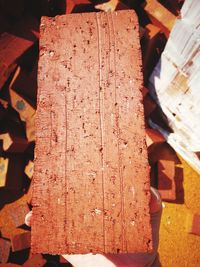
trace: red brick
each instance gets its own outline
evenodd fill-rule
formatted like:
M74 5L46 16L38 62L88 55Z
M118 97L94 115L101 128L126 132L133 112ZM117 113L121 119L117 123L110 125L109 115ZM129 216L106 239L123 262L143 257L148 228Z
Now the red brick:
M6 81L11 73L16 67L16 63L17 59L23 55L23 53L27 51L38 39L39 34L38 31L38 20L32 17L25 17L17 23L15 25L9 32L10 33L3 33L0 37L0 49L1 53L0 60L0 90Z
M8 260L10 252L11 244L10 246L10 241L6 240L2 238L0 238L0 263L6 263Z
M165 200L172 201L176 199L176 195L175 176L175 165L174 161L163 160L159 160L161 161L158 161L158 187L159 193L160 193L163 200Z
M27 204L25 204L27 203L23 204L13 207L11 206L8 210L8 212L15 226L15 227L19 227L23 225L24 224L24 220L26 215L30 210Z
M165 140L163 136L156 130L148 128L146 128L146 139L147 147L149 147L154 144L157 144L165 142Z
M176 16L174 15L161 4L156 0L146 0L144 8L145 12L146 11L150 18L153 24L162 29L163 32L165 33L166 37L169 37L170 31L171 31L176 19Z
M11 237L11 241L12 251L14 252L22 250L29 248L30 248L31 242L31 232L29 231L25 231L25 229L22 233L16 234Z
M190 233L200 236L200 215L198 214L194 214L192 220L192 225Z
M32 253L54 253L58 254L69 253L105 252L123 252L148 251L151 247L151 231L149 209L150 194L149 189L149 170L145 140L144 117L142 101L142 80L138 25L137 19L133 11L120 11L112 13L95 13L75 14L53 18L42 18L41 30L38 86L39 90L36 129L36 154L34 169L32 235Z
M36 255L32 255L32 257L31 257L21 266L26 267L41 267L45 265L46 261L42 256L41 254L34 254Z

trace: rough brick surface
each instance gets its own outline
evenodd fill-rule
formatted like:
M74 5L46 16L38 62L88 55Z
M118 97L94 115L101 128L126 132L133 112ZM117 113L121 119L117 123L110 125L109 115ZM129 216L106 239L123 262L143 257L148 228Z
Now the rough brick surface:
M19 227L23 225L24 223L24 219L27 213L30 211L28 206L25 202L25 204L23 204L13 207L11 206L8 210L8 212L15 226L15 227Z
M149 188L149 170L145 140L144 118L142 100L142 81L138 26L137 19L133 11L120 11L112 13L98 13L76 14L51 18L42 18L41 25L40 58L38 69L39 73L38 82L39 90L36 129L37 128L34 173L32 235L32 251L56 254L98 252L124 252L147 251L151 248L151 232L149 210L150 193Z
M8 260L10 252L11 244L10 246L10 241L6 240L2 238L0 238L0 263L6 263Z
M28 248L30 248L31 242L31 235L30 231L25 231L25 229L22 233L13 235L11 238L11 244L13 253L14 252L22 250Z

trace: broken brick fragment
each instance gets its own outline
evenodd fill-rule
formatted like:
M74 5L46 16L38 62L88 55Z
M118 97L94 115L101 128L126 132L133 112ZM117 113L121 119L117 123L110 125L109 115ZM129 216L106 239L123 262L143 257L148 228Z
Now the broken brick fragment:
M175 200L176 198L176 194L175 175L175 165L174 161L164 160L159 160L157 165L158 171L158 189L162 199L164 200L171 201Z
M11 205L10 208L9 207L8 212L15 226L15 227L19 227L23 225L24 223L24 219L27 213L30 211L28 205L25 203L23 204L12 207Z
M0 263L5 263L7 262L9 257L10 251L11 246L10 241L6 240L2 238L0 238Z
M18 234L13 234L15 235L11 236L11 241L12 251L14 252L26 249L26 248L30 248L31 244L31 233L32 232L23 230L23 232Z

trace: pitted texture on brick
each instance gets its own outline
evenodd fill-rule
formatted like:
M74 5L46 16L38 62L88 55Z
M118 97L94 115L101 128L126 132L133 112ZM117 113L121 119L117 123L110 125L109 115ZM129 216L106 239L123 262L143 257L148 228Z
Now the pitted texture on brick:
M38 84L39 88L36 127L37 131L36 140L33 200L32 240L32 251L56 254L99 252L110 252L114 253L144 251L151 249L151 232L149 210L150 193L149 188L149 170L145 140L144 118L141 92L142 88L141 60L139 44L138 23L134 11L120 11L112 13L94 13L76 14L51 18L42 18L41 29L39 72Z

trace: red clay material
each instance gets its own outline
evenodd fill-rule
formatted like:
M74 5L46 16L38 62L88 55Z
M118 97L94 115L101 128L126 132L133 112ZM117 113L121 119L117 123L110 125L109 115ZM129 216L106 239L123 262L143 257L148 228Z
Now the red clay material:
M165 142L165 140L163 136L156 130L149 128L147 128L146 131L146 139L147 147L149 147L154 144L157 144Z
M193 217L192 223L192 227L190 232L193 234L200 236L200 215L198 214L194 214Z
M12 207L12 206L11 204L8 210L8 212L15 226L15 227L19 227L23 225L24 223L24 219L27 213L30 211L28 205L27 204L23 204L16 206Z
M0 238L0 263L5 263L7 262L9 257L10 251L11 246L10 241L6 240L2 238Z
M12 251L14 252L22 250L28 248L30 248L31 242L31 232L29 231L25 231L24 229L24 232L19 234L13 235L11 238Z
M144 8L145 12L146 11L150 18L153 24L161 29L167 37L169 37L169 35L170 31L171 31L176 19L176 16L172 13L156 0L146 0Z
M24 19L17 23L16 23L14 28L9 31L9 33L3 33L0 37L0 49L1 53L0 58L0 89L1 89L3 85L16 66L16 60L34 44L38 39L39 34L38 31L38 20L32 17L25 17Z
M163 200L165 200L172 201L176 199L176 195L175 176L175 165L174 161L164 160L159 160L158 163L158 187L159 193L160 193Z
M52 18L42 18L41 25L40 55L38 84L39 88L37 117L36 124L36 141L34 173L32 235L32 253L50 253L54 254L100 252L110 252L114 253L148 251L152 249L149 207L150 196L149 185L149 169L145 139L144 116L142 101L142 80L138 25L136 14L132 11L121 11L112 13L96 13L74 14Z

